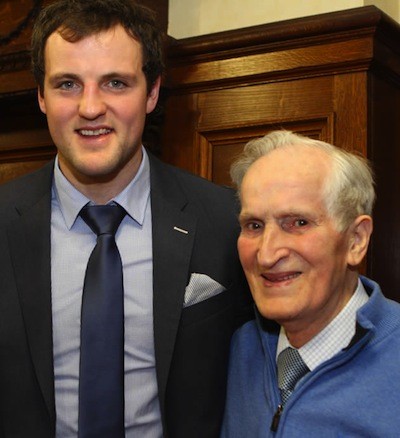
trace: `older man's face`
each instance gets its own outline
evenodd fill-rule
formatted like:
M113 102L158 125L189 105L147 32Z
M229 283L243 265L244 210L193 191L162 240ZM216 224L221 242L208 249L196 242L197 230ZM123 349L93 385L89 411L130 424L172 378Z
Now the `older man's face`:
M244 178L241 190L241 199L242 207L240 216L241 232L238 242L239 255L257 307L264 317L275 320L286 328L287 333L304 333L307 340L312 338L340 312L355 290L357 278L348 268L349 254L353 239L350 229L342 233L338 231L334 220L328 216L323 198L323 187L325 179L330 170L329 158L322 152L303 147L299 148L292 148L276 150L255 162L250 168Z

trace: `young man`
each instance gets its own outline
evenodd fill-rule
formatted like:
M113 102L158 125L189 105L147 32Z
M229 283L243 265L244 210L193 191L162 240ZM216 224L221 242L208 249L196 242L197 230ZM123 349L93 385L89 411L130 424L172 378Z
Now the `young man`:
M161 38L150 11L127 0L57 0L42 11L34 27L32 42L33 71L37 80L39 105L47 117L50 132L58 151L56 159L40 171L0 187L0 313L0 424L4 437L114 437L218 437L225 398L227 359L231 334L240 322L249 317L246 292L236 251L235 196L228 190L159 162L142 148L142 136L146 117L157 105L162 69ZM89 390L96 389L90 403L83 402L81 371L83 350L81 339L84 316L82 301L89 275L88 259L98 239L82 213L84 206L106 206L113 208L121 205L124 217L115 235L116 247L122 261L123 286L122 337L122 388L102 389L105 378L96 378L98 372L108 377L106 365L114 356L105 344L109 329L106 325L102 336L95 329L89 345L101 345L105 352L89 370ZM114 390L122 395L122 407L114 419L106 404ZM100 290L114 273L113 268L96 286ZM105 305L106 317L117 318ZM100 317L92 310L94 322ZM86 418L93 406L93 416ZM99 273L107 272L107 265Z
M358 274L357 269L366 253L372 229L372 208L375 196L371 171L362 159L328 144L283 131L277 131L249 143L232 169L232 175L239 188L241 200L239 254L258 312L256 321L248 322L236 332L232 342L226 411L222 436L227 438L262 437L368 437L397 437L400 424L399 414L400 366L400 304L385 299L376 283Z

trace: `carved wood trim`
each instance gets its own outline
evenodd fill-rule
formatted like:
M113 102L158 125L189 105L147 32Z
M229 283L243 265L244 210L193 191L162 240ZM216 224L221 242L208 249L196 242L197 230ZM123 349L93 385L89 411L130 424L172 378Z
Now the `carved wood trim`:
M23 52L11 53L0 56L0 73L2 73L21 70L30 68L30 56L28 51L21 51Z
M246 28L179 40L170 41L168 49L168 71L167 84L176 94L186 90L199 91L235 86L244 82L257 83L348 72L365 71L375 68L383 74L389 73L391 78L400 82L400 66L393 65L394 54L400 54L400 26L388 16L374 6L353 9Z
M399 25L390 17L374 6L365 6L357 8L288 20L229 31L225 31L201 36L186 38L178 40L171 39L168 54L169 59L184 63L183 59L187 60L215 58L217 53L221 59L231 57L235 51L241 54L277 50L289 47L304 46L321 43L332 39L337 40L340 36L343 41L362 35L371 35L379 33L379 37L385 40L388 45L400 48Z
M23 31L27 28L30 22L39 12L42 5L42 0L32 0L33 5L24 18L23 16L21 20L11 31L4 35L0 33L0 47L8 45L12 41L20 36Z

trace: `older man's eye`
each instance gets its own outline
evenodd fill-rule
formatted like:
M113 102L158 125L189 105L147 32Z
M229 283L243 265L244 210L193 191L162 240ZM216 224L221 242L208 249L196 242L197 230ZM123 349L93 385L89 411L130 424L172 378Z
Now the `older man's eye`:
M287 217L289 218L284 218L281 222L281 226L283 230L290 232L291 231L295 231L300 230L308 226L310 222L306 219L302 218L291 217Z
M262 227L260 223L250 221L252 222L246 222L241 224L241 230L242 234L250 234L257 233Z
M307 225L308 225L308 221L305 219L296 219L294 222L294 226L297 227L303 227Z

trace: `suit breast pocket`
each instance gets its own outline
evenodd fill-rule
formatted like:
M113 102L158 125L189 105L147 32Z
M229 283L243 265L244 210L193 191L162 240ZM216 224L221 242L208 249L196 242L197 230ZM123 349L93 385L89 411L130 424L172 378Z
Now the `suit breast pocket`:
M196 304L186 307L182 310L181 323L181 327L187 327L193 324L210 324L215 320L222 318L225 325L228 321L226 319L230 314L233 319L233 290L228 289L215 295Z

